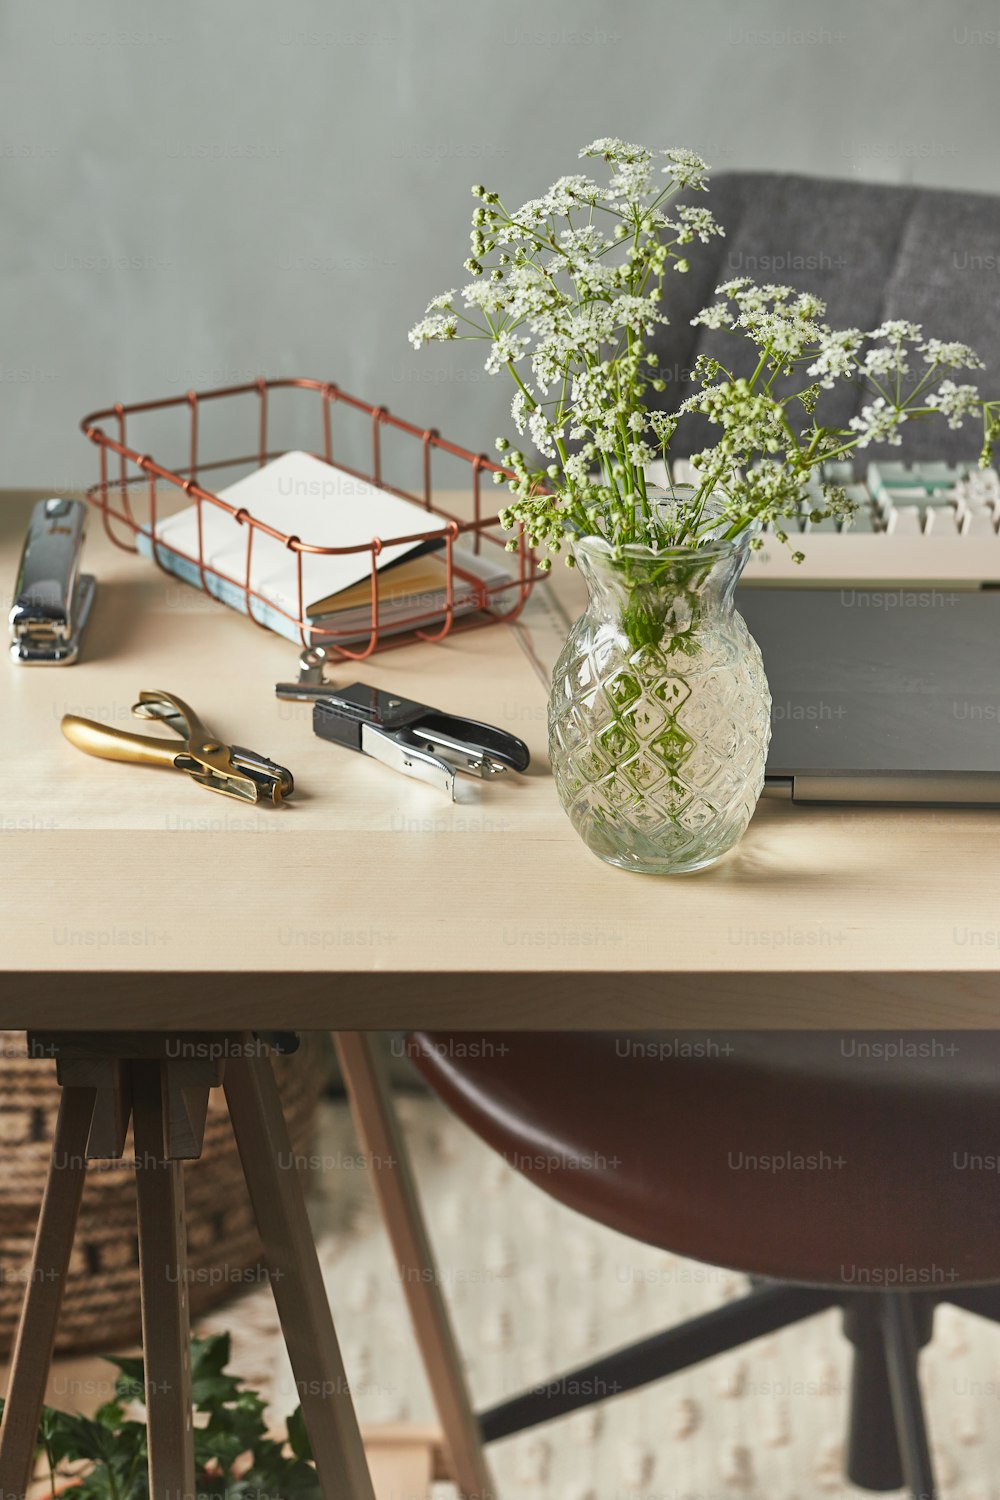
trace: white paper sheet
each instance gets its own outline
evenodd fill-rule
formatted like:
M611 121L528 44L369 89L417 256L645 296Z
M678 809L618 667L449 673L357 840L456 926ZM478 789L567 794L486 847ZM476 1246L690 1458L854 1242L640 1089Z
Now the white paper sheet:
M308 544L339 547L370 543L375 536L385 541L419 532L443 531L447 523L422 508L300 451L291 451L217 493L223 500L271 526ZM298 614L296 554L258 530L252 542L250 587L281 608ZM202 506L202 549L205 563L242 583L245 575L248 528L206 501ZM303 608L371 576L371 553L366 551L337 556L303 555ZM157 523L156 535L165 545L198 558L197 509L193 505ZM382 547L380 567L405 555L419 544L411 542Z

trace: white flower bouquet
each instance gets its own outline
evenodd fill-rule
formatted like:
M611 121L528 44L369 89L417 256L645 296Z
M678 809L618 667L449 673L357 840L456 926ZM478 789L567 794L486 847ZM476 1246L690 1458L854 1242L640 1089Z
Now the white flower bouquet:
M954 428L973 415L983 420L983 466L1000 434L1000 403L983 400L975 386L953 379L955 372L983 367L967 345L925 337L917 324L893 320L869 332L828 327L824 302L813 295L740 277L717 288L719 300L692 320L750 342L758 358L749 378L737 378L719 359L700 357L693 376L700 388L669 415L649 404L667 388L648 340L667 320L664 289L669 275L686 273L694 246L724 232L707 208L673 199L707 189L707 166L694 152L675 149L654 151L613 139L599 139L579 153L611 168L605 187L581 173L560 178L545 195L509 212L497 193L476 185L468 286L436 296L409 336L415 348L430 340L477 339L487 343L486 370L508 372L515 386L511 415L518 434L528 434L540 460L498 437L514 499L501 515L505 526L522 533L527 542L558 553L569 536L598 536L616 550L639 543L656 551L716 542L769 523L792 516L810 504L812 520L851 513L843 488L826 483L818 500L807 482L818 465L874 443L900 444L905 423L941 416ZM651 495L645 470L655 458L669 459L671 442L683 421L697 412L721 430L717 441L691 458L699 481L683 494ZM823 394L839 381L860 381L870 397L846 428L822 423Z

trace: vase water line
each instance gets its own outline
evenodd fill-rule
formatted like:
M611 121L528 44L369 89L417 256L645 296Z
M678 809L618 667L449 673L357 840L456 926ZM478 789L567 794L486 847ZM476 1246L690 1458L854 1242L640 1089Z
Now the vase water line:
M734 590L750 549L747 531L700 545L657 550L635 544L614 549L600 537L577 538L573 552L589 587L589 606L571 630L554 670L549 703L549 754L560 799L576 830L592 852L610 864L644 873L685 873L714 864L743 837L762 789L770 729L770 696L760 653L734 603Z

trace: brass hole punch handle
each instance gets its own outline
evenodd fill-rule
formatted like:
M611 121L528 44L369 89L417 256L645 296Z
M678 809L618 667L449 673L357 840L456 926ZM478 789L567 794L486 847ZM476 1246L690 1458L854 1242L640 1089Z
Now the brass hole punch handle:
M164 767L185 772L207 790L255 803L266 799L277 805L295 789L291 773L257 753L221 742L188 705L174 695L161 690L144 690L131 711L138 718L161 721L182 739L180 745L161 738L130 732L74 715L65 715L60 726L66 739L82 751L103 759Z
M178 757L183 755L183 746L175 747L163 739L127 732L102 723L67 713L61 720L61 727L64 737L79 749L89 754L109 760L176 768Z

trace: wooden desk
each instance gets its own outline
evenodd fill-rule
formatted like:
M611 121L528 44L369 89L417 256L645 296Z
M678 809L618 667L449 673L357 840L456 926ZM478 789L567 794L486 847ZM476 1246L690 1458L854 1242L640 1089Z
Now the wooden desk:
M461 803L321 741L311 731L311 706L277 701L272 685L296 674L296 648L108 543L95 519L85 559L100 588L82 660L66 670L7 667L0 743L6 783L0 815L4 861L0 1027L161 1029L283 1026L307 1029L704 1027L976 1027L1000 1020L1000 813L984 811L805 808L764 801L741 847L713 870L682 878L640 877L609 868L587 853L558 806L545 757L545 670L565 626L556 603L580 588L572 574L540 587L522 625L470 633L441 646L417 645L336 670L339 683L359 677L511 729L529 741L532 773L490 785L461 778ZM202 791L184 776L90 759L65 743L57 721L67 710L124 725L140 688L165 687L188 699L222 738L251 746L293 769L298 794L286 809L259 811ZM0 573L12 588L30 498L0 494Z

